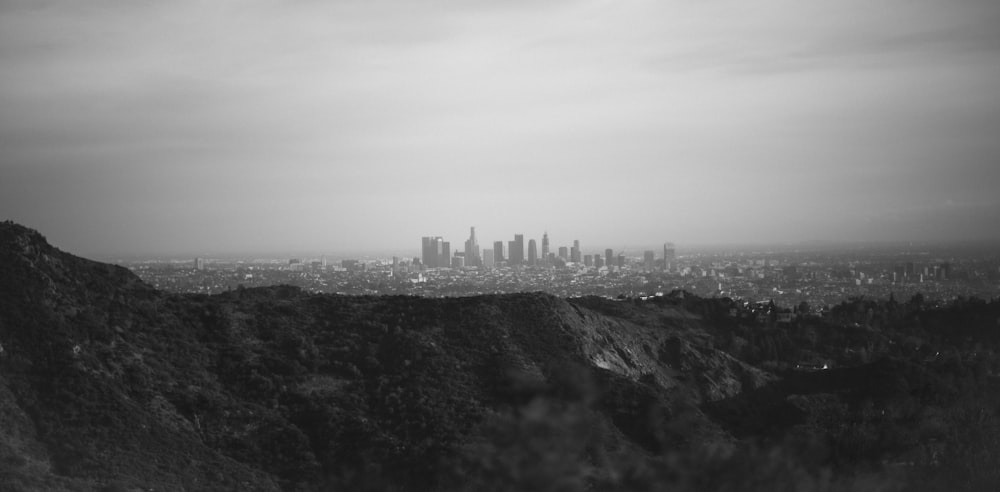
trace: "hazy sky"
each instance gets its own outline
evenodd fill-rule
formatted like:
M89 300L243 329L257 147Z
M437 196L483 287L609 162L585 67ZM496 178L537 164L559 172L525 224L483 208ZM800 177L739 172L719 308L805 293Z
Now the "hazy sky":
M423 235L441 235L458 246L475 224L482 243L511 239L516 232L538 240L547 228L555 247L580 238L585 249L633 244L842 240L1000 239L1000 1L922 0L445 1L387 0L327 1L89 1L0 0L0 215L38 229L61 248L85 255L244 251L325 251L419 247Z

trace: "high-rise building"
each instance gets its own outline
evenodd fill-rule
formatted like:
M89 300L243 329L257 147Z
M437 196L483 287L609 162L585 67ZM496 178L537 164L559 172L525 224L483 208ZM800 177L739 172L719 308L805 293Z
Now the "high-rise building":
M494 259L495 263L499 263L505 261L503 241L494 241Z
M625 265L625 259L626 259L624 254L619 254L617 258L617 266L622 269Z
M564 246L558 248L558 257L562 259L563 261L567 261L569 260L568 253L568 248Z
M597 254L599 255L594 255L594 267L599 269L603 267L604 267L605 263L604 259L601 255Z
M673 270L673 266L675 261L675 250L674 243L668 242L664 244L664 269L668 271Z
M587 254L589 255L584 255L583 260L585 266L589 267L593 266L593 260L594 256Z
M528 266L535 266L538 262L536 239L530 239L528 245Z
M543 235L542 244L542 252L541 259L542 257L542 262L548 264L549 260L550 246L549 238L546 230Z
M204 270L205 268L205 260L202 258L195 258L194 264L194 268L197 270Z
M480 251L477 239L475 233L475 227L470 227L470 237L465 243L464 253L465 259L465 266L479 266L480 262Z
M523 234L515 234L514 240L509 242L508 261L509 265L519 265L523 264L525 259L524 242L524 238Z
M580 240L574 240L573 246L571 250L570 261L577 263L581 262Z
M438 264L439 267L451 267L451 260L450 262L451 255L450 242L445 241L441 240L441 247L439 251L440 253Z
M492 269L494 266L494 250L490 249L482 249L482 255L483 267L486 269Z
M605 263L609 268L613 266L614 265L613 256L613 250L609 248L605 250Z
M443 243L442 237L436 237L426 236L422 238L422 250L421 263L427 268L437 268L440 264L442 241Z

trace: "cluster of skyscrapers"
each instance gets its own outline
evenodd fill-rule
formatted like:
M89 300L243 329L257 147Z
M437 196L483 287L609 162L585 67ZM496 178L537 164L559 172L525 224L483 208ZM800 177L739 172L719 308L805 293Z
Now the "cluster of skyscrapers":
M475 227L471 227L470 236L465 242L464 251L456 251L452 254L450 243L439 236L426 236L422 238L422 249L421 264L426 268L452 268L477 267L492 268L498 266L562 266L568 263L582 264L588 267L623 267L625 262L625 255L620 251L616 256L612 249L606 249L603 254L583 255L579 240L573 240L573 247L560 246L556 252L550 251L550 243L547 231L543 235L540 255L535 238L527 242L527 256L525 256L525 244L523 234L515 234L513 240L507 241L505 249L504 241L494 241L492 249L485 248L481 250L475 232ZM662 268L669 269L676 255L673 243L665 243L663 249L663 259ZM644 254L643 268L652 270L656 267L655 252L647 250Z

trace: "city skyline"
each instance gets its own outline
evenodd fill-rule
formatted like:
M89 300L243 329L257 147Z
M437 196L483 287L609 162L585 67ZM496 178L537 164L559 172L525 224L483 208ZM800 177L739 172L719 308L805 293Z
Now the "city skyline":
M1000 102L995 93L1000 74L1000 4L982 0L892 0L871 2L636 2L572 1L498 4L450 1L286 4L177 2L129 4L53 1L0 3L0 216L39 230L64 249L89 256L197 254L204 252L362 251L400 248L431 232L451 239L452 250L462 250L471 223L482 238L509 240L516 233L537 240L548 229L556 248L566 236L587 245L653 247L667 237L680 245L791 243L809 241L1000 241L1000 139Z

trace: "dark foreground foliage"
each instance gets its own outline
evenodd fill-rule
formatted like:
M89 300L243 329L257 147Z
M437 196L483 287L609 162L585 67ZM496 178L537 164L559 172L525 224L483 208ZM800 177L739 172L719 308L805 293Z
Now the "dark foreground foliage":
M678 490L995 490L1000 482L999 304L962 298L946 308L930 308L917 299L905 303L852 299L837 307L826 319L804 317L778 324L774 316L746 318L729 299L700 299L680 293L652 300L560 299L539 293L450 299L311 295L291 287L238 290L217 296L173 295L153 290L123 269L78 258L53 248L36 232L4 222L0 236L0 490Z

